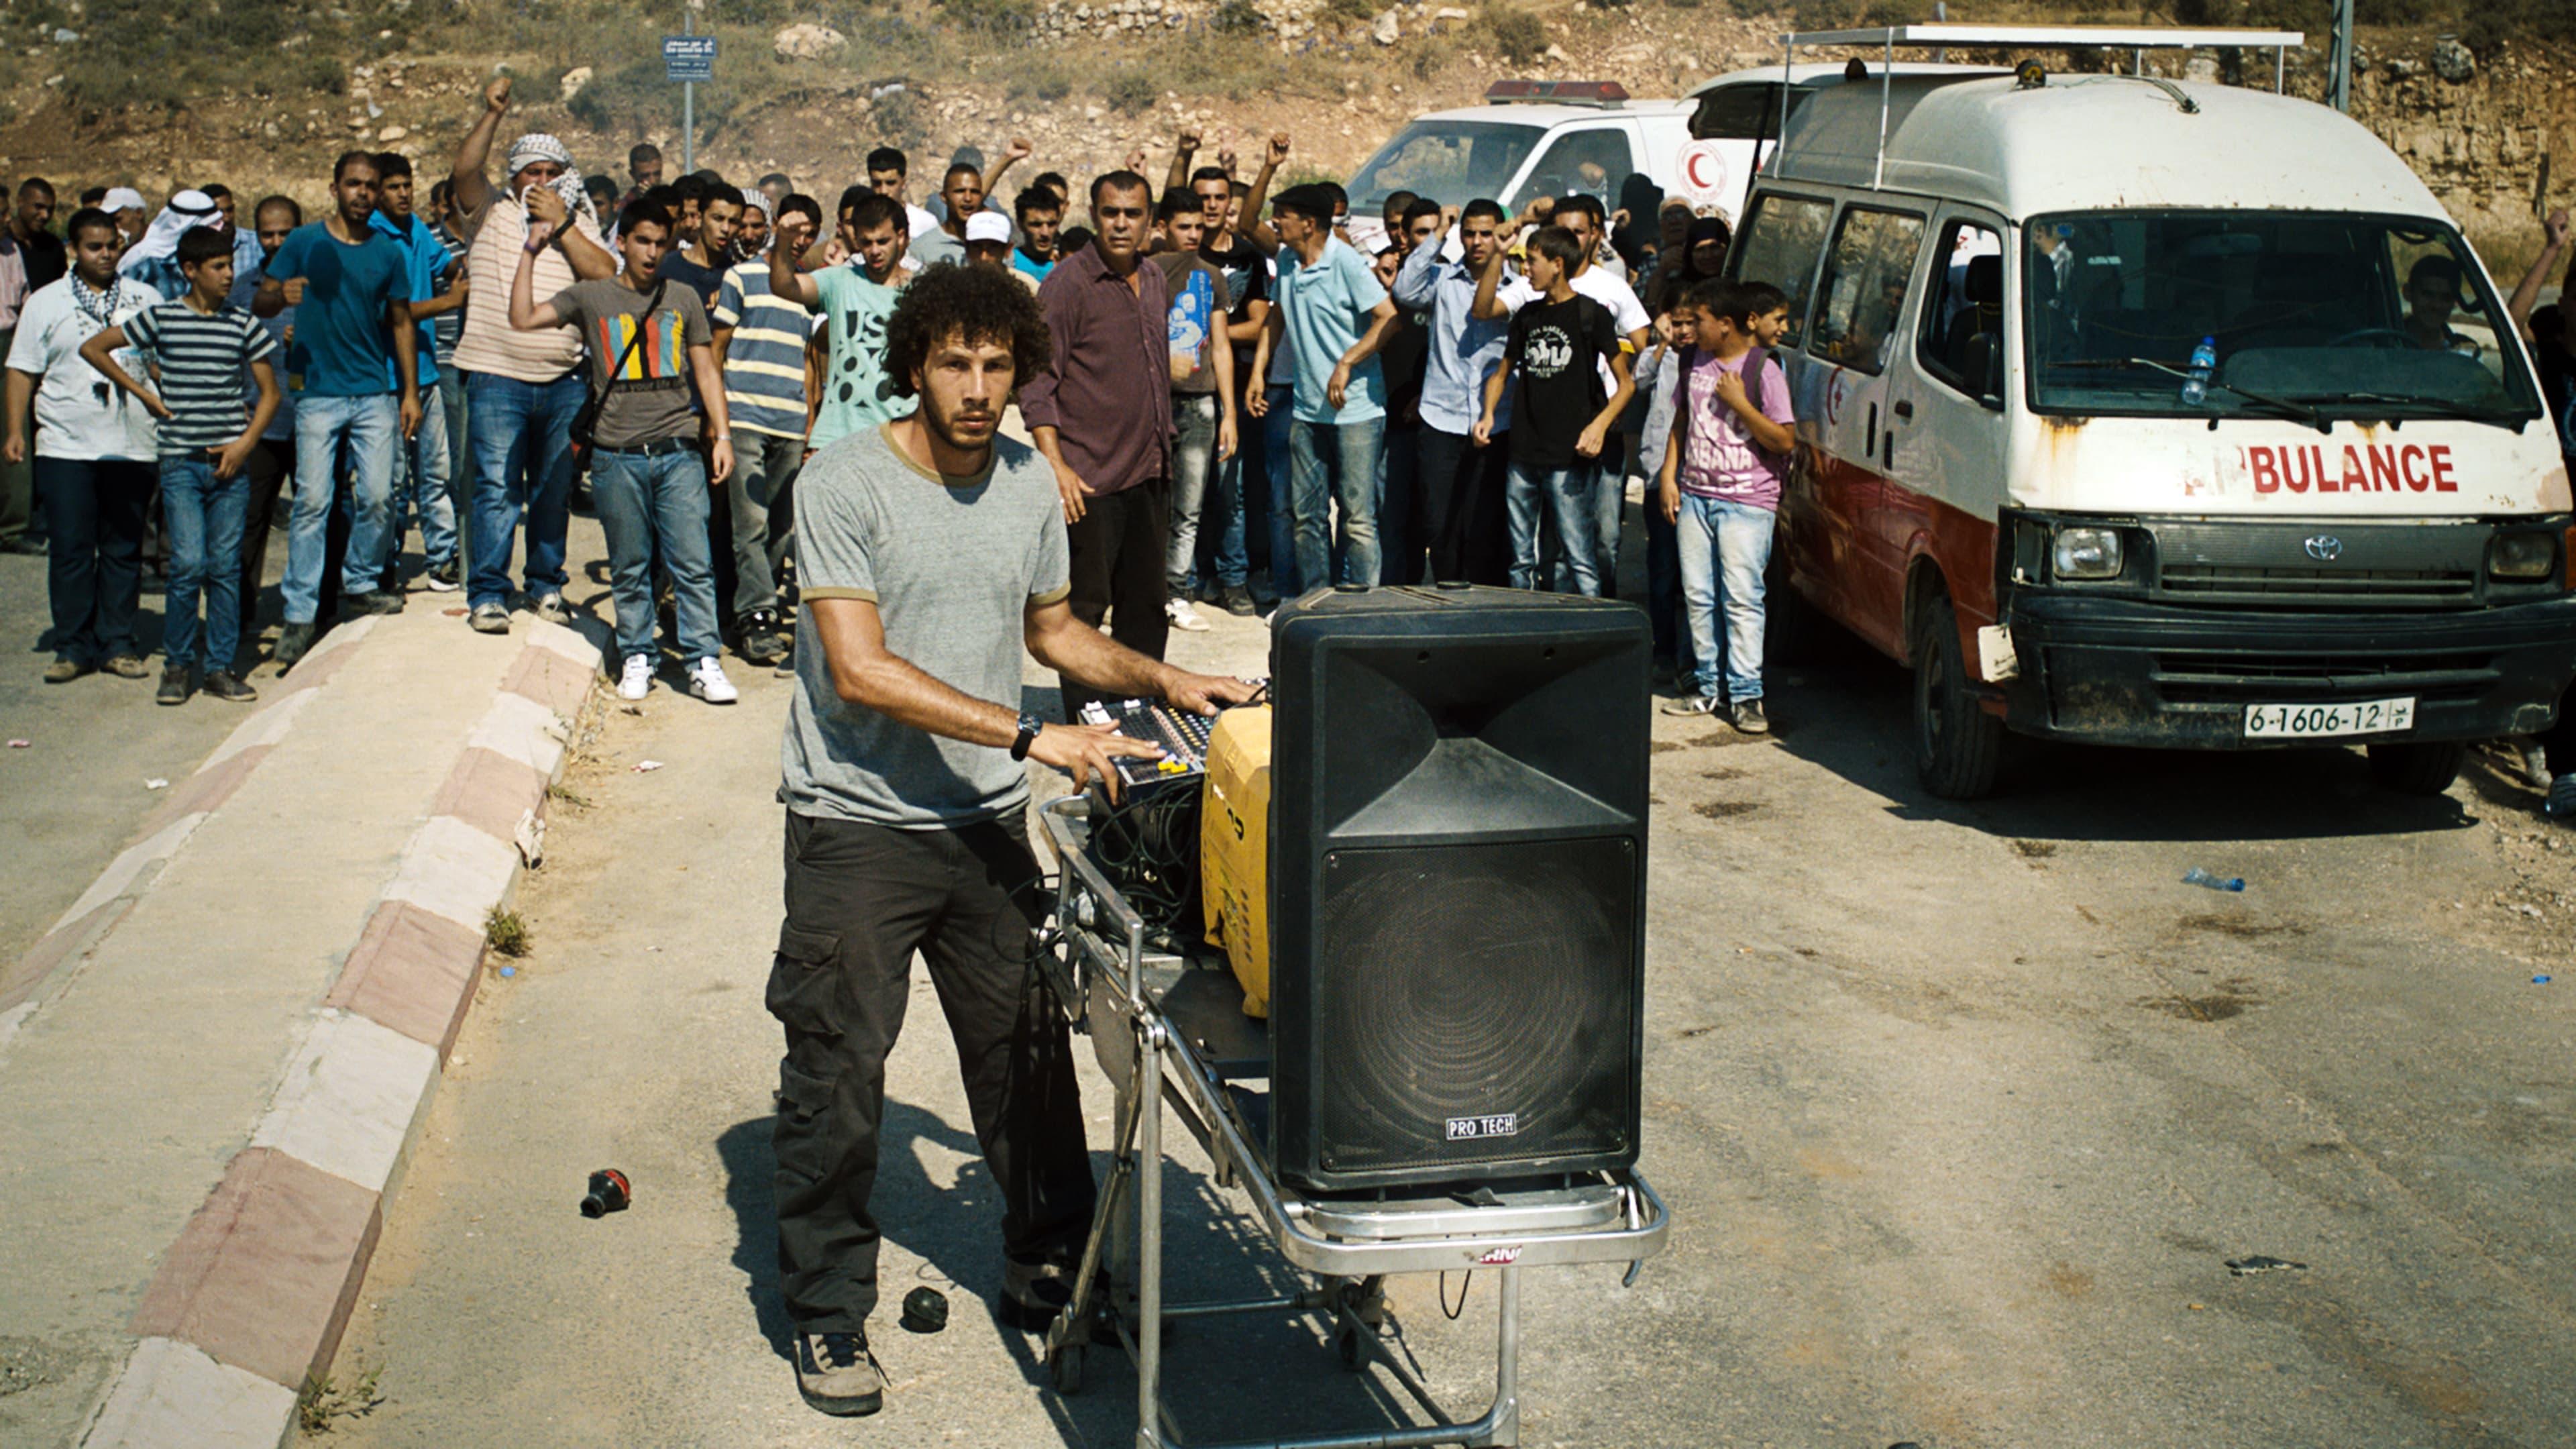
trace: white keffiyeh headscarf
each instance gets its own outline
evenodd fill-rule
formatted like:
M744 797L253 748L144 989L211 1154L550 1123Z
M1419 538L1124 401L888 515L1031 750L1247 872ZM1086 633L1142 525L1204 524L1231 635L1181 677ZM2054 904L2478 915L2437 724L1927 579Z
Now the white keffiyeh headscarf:
M221 213L213 199L200 190L190 189L176 192L150 223L143 237L127 250L117 265L121 275L133 275L144 266L173 259L182 233L196 227L222 225Z

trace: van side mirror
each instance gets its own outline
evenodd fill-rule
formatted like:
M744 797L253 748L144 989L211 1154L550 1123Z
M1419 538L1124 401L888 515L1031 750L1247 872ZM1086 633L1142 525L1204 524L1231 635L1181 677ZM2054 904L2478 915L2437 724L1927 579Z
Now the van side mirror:
M1999 413L2005 411L2006 406L2005 399L2000 395L1993 393L1987 393L1979 397L1980 404L1989 411Z

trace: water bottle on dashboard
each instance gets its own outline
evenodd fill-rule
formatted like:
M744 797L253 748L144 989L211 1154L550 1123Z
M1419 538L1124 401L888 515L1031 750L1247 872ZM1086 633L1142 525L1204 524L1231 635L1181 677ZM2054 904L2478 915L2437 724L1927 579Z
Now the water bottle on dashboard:
M2206 401L2209 383L2216 366L2215 340L2213 336L2205 336L2191 354L2187 376L2181 388L2180 399L2185 407L2199 407Z

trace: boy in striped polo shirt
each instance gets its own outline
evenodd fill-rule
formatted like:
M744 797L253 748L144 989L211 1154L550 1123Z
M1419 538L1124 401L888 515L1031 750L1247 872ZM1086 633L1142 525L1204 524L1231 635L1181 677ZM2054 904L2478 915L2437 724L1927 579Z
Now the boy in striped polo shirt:
M233 672L241 619L240 559L250 482L244 467L282 398L272 362L278 343L248 312L225 303L233 282L234 254L230 233L220 228L191 228L180 237L175 256L190 290L179 299L150 307L93 335L81 346L82 359L158 417L159 477L170 558L165 600L165 667L156 697L162 705L184 704L202 670L204 692L232 703L256 699L256 692ZM144 350L158 361L160 390L157 397L116 364L113 353L126 346ZM246 396L245 371L259 389L255 403ZM200 654L199 595L203 592L205 614Z
M740 653L755 665L775 665L790 652L789 637L778 616L775 569L785 548L792 512L791 492L807 447L806 355L813 323L805 305L772 289L770 259L756 256L726 270L712 315L714 345L722 370L728 411L737 433L736 475L729 489L736 586L731 604ZM820 228L820 204L808 195L791 194L778 204L779 220L801 215L808 236Z

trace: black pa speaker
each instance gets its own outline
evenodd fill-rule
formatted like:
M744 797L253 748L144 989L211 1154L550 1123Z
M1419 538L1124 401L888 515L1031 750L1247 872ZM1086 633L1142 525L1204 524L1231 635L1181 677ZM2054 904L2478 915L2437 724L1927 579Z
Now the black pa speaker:
M1322 1191L1535 1176L1627 1167L1638 1155L1648 785L1650 629L1642 611L1619 603L1503 589L1447 587L1317 593L1283 610L1273 626L1271 1143L1278 1171Z

